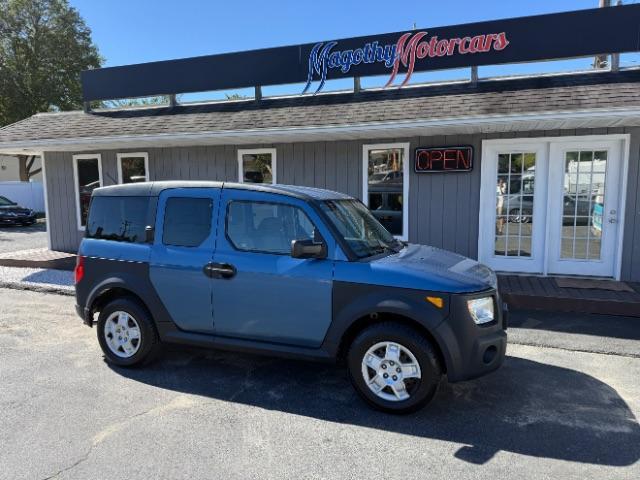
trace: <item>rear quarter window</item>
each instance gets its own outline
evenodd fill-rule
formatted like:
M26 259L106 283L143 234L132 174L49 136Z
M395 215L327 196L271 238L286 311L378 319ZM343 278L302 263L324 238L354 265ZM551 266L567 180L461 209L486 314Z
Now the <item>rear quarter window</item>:
M149 197L135 197L121 196L115 197L100 196L92 198L86 230L86 237L91 238L132 243L145 243L146 234L145 227L153 223L151 209L153 200Z

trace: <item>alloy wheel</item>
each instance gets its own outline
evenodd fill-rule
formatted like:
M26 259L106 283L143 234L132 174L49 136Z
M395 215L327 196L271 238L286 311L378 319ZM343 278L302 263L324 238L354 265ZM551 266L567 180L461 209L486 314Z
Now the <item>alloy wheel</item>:
M395 342L386 341L377 343L367 350L362 360L361 370L365 382L369 389L378 397L388 401L403 401L409 399L419 385L421 377L421 371L420 366L415 356L407 347Z
M121 358L129 358L136 354L140 347L141 343L141 334L139 325L135 318L125 311L114 311L106 320L104 327L104 336L107 345L112 353Z

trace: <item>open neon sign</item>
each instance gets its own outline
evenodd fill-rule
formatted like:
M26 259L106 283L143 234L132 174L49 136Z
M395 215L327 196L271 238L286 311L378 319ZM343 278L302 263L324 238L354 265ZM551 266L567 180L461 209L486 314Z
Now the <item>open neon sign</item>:
M444 147L422 148L417 148L415 152L415 160L414 169L416 173L458 171L471 171L473 167L473 149L470 145L460 147Z

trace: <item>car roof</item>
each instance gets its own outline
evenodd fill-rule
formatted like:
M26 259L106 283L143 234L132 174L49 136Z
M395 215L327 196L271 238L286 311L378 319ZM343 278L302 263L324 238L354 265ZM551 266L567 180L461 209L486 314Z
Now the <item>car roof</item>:
M274 184L276 185L209 181L156 181L114 185L97 188L93 191L93 196L157 196L163 190L179 188L219 188L258 191L268 193L280 194L307 200L329 200L350 199L354 198L342 193L324 189L310 187Z

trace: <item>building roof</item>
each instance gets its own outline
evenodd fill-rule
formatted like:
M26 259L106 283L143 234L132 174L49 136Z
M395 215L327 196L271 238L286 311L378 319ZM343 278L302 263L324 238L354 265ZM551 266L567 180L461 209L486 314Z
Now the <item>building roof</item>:
M552 114L581 112L598 113L634 111L630 121L639 122L637 112L640 107L640 69L612 72L556 75L484 81L475 85L465 82L393 89L263 99L259 102L251 100L137 109L100 110L89 113L73 112L39 114L0 129L0 152L10 152L9 147L38 146L42 148L72 141L93 146L98 139L129 140L136 138L159 139L184 137L193 141L219 136L223 138L219 143L252 143L274 141L273 132L309 131L316 129L364 128L376 125L402 125L421 120L436 125L463 120L468 124L474 119L486 123L487 119L505 119L506 129L514 123L508 119L528 115L539 120Z
M163 190L179 188L223 188L249 190L280 194L308 200L328 200L349 199L353 198L345 194L329 190L311 187L287 185L277 185L242 183L209 181L181 181L172 180L114 185L97 188L93 191L93 196L156 196Z

